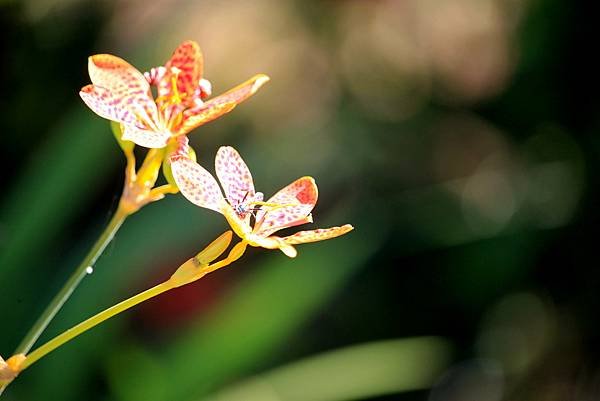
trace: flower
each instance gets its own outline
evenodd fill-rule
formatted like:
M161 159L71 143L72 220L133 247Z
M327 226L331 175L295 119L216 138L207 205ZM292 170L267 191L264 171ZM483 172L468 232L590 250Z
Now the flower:
M138 145L149 148L164 148L170 138L186 134L193 129L215 119L232 110L235 106L255 93L270 78L265 75L259 74L221 95L205 101L211 92L211 84L202 78L203 68L203 58L198 44L192 41L186 41L179 46L164 66L154 68L144 74L121 58L107 54L100 54L89 57L88 69L92 84L81 88L80 95L84 102L97 114L104 118L121 123L123 132L122 139L131 141ZM150 86L156 86L157 98L153 97Z
M302 177L282 189L264 203L262 192L256 192L249 169L236 150L231 147L222 147L218 150L215 160L215 167L217 176L225 193L224 197L214 177L202 167L185 156L177 155L171 158L171 167L174 178L182 194L193 203L201 207L208 208L223 214L236 234L251 246L280 250L289 257L295 257L297 253L293 245L324 240L342 235L354 229L350 224L339 227L302 231L286 237L279 237L272 234L282 229L312 222L311 212L317 201L318 191L314 179L310 177Z

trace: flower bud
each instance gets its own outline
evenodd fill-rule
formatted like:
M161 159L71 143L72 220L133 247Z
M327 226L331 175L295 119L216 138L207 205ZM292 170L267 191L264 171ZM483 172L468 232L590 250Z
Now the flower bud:
M195 258L200 265L207 265L219 257L228 247L231 241L232 237L232 231L227 231L221 235L199 253L197 254Z

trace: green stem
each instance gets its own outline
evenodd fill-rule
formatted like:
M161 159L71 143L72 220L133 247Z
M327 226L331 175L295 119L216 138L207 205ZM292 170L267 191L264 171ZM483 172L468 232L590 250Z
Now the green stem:
M142 302L174 288L171 280L166 281L115 305L97 314L77 325L67 330L30 353L20 367L22 371L52 351L75 337L99 324L108 319Z
M69 297L88 273L89 269L93 267L96 261L110 242L128 215L120 206L113 216L111 220L94 245L74 272L63 286L59 292L52 300L16 349L15 354L27 354Z

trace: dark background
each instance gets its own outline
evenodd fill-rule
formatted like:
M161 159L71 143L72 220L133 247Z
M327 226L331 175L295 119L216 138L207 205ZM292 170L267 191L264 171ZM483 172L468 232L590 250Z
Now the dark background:
M106 122L87 109L76 92L89 82L86 57L99 52L119 55L143 71L164 63L181 40L195 39L204 50L206 74L216 95L261 71L273 80L232 113L193 132L190 137L201 164L210 170L218 146L235 145L251 168L257 188L268 196L300 175L315 176L321 197L314 214L316 227L353 223L355 231L339 239L301 246L294 261L275 251L253 249L235 264L200 281L164 295L118 317L57 350L22 374L2 396L8 400L475 400L592 400L600 395L598 356L599 273L597 268L599 115L596 17L589 2L548 0L242 1L137 1L34 0L1 2L0 120L2 124L2 198L0 202L0 354L6 359L108 221L120 194L124 161ZM128 219L94 269L41 339L46 340L85 318L168 277L175 268L227 228L220 215L195 207L178 194L146 207ZM337 360L324 353L338 349Z

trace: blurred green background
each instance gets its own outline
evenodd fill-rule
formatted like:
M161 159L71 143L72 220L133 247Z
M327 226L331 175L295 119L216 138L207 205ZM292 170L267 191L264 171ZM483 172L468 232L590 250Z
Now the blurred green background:
M291 261L280 253L253 249L239 262L196 283L167 293L83 335L24 372L1 397L7 400L267 400L428 400L432 401L589 400L600 396L597 251L599 135L598 62L593 60L593 38L599 34L591 4L556 0L270 0L184 1L3 0L0 4L1 29L0 102L3 195L0 201L0 355L7 357L109 220L121 190L124 160L106 122L92 113L78 97L78 89L88 83L87 56L97 53L118 54L143 71L164 63L181 40L195 39L204 50L206 74L216 95L261 71L273 80L231 114L196 130L190 137L201 163L210 170L219 145L235 145L251 168L258 189L269 195L299 176L314 175L320 188L315 227L353 223L355 231L339 239L299 247L299 256ZM42 342L104 308L165 279L179 265L227 228L223 217L194 206L178 195L145 207L127 221L97 265L43 336Z

